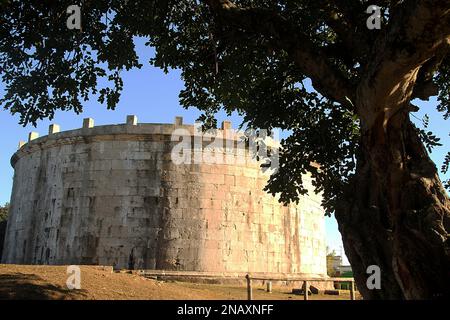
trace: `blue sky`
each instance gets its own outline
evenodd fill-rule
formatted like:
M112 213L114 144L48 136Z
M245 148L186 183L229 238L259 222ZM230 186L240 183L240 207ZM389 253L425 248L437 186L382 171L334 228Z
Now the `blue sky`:
M144 67L140 70L134 70L123 73L124 89L119 105L114 111L108 110L94 99L86 103L82 114L78 115L72 112L57 112L53 121L44 120L38 123L36 128L30 125L24 128L18 124L19 120L18 116L12 116L8 111L0 110L1 135L0 140L1 151L0 156L0 204L9 202L12 186L13 170L10 165L10 158L17 149L18 142L22 140L26 141L30 131L37 131L41 136L47 134L49 124L56 123L60 125L62 130L69 130L81 127L83 118L93 117L96 125L124 123L128 114L137 115L139 122L165 123L172 123L175 116L184 116L184 123L193 123L201 113L195 109L186 110L179 106L178 95L183 86L179 71L173 70L166 75L159 69L149 66L147 62L153 53L152 49L143 47L143 41L138 40L137 45L139 54ZM436 164L440 167L450 143L448 124L435 109L437 103L435 99L431 99L429 103L417 102L421 109L416 115L420 120L426 112L430 117L430 129L441 138L444 146L437 149L432 153L432 157ZM342 243L335 219L326 217L327 242L329 247L340 254ZM219 122L225 119L231 120L235 129L242 119L236 115L227 118L223 112L217 116ZM0 84L0 90L4 90L4 85ZM449 174L441 178L449 178Z

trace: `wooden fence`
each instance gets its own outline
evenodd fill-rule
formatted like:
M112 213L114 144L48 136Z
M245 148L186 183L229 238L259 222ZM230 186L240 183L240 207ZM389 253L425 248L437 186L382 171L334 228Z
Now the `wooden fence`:
M355 287L353 278L328 278L324 279L318 278L300 278L302 277L296 278L280 278L258 277L252 277L248 274L246 275L247 285L247 300L253 300L252 280L265 281L286 281L284 282L293 281L303 281L303 286L304 300L308 300L308 287L309 289L308 283L311 282L329 281L338 282L350 282L350 296L351 300L355 300ZM268 288L271 287L271 285L268 285Z
M345 282L350 283L350 296L351 300L355 300L355 287L353 278L317 278L291 277L281 278L258 276L260 275L252 276L248 273L245 277L247 284L247 300L253 300L252 282L253 280L258 281L268 281L268 287L267 289L271 291L271 281L289 282L296 281L304 282L303 283L304 300L308 300L308 282ZM133 272L148 277L177 277L192 278L215 279L222 279L224 280L228 279L239 280L243 278L243 274L226 274L211 272L197 272L175 271L153 270L138 270Z

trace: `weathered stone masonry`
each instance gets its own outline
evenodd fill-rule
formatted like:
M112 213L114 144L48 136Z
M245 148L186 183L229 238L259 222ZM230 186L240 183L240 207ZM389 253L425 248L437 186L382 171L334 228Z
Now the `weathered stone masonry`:
M15 171L10 214L2 259L2 263L35 264L90 264L111 265L116 268L232 272L298 273L326 275L324 215L320 205L320 197L312 192L297 205L284 206L274 197L262 191L268 177L262 173L258 164L197 164L175 165L171 160L171 151L176 142L170 141L174 128L185 128L193 133L194 126L183 125L179 117L174 124L138 124L135 117L130 116L124 125L94 126L92 119L86 119L82 129L60 132L58 125L51 125L48 136L39 138L33 132L26 144L21 144L11 161Z

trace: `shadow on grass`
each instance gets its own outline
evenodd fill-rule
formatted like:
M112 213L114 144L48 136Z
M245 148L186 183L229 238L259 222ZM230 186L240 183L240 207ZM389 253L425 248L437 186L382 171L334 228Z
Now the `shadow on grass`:
M35 275L16 273L12 274L0 274L0 300L20 299L23 300L38 300L61 299L81 299L86 296L86 290L69 290L68 288L49 284L39 276Z

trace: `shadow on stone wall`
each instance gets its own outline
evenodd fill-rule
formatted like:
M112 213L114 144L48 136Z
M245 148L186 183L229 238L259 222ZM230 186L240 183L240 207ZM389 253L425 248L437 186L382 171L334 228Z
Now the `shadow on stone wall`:
M7 221L1 221L0 224L0 261L1 263L3 248L4 241L5 239L6 231Z
M30 275L18 273L11 274L0 274L0 300L20 299L29 300L67 299L80 299L87 294L82 290L73 291L66 288L45 283L45 280L35 275Z

